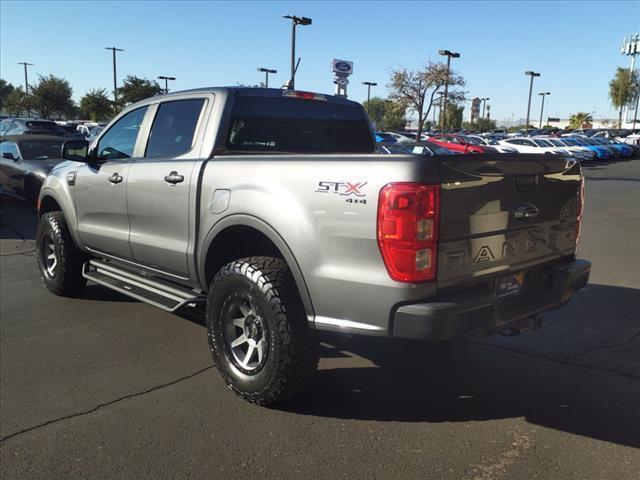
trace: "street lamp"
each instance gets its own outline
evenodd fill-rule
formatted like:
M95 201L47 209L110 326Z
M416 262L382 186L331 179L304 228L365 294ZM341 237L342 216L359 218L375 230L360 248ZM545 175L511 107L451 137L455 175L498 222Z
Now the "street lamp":
M25 97L27 97L29 93L28 90L28 78L27 67L29 66L33 66L33 64L26 62L19 62L17 63L24 66L25 90ZM30 110L26 108L27 117L30 117Z
M488 97L484 98L479 99L483 102L483 105L482 118L485 118L486 100L487 101L491 99Z
M177 79L175 77L165 76L159 76L158 79L166 81L165 82L165 94L168 93L169 93L168 86L168 82L169 80L173 81Z
M117 104L117 87L116 64L116 52L121 52L125 50L114 47L104 47L108 50L112 50L113 58L113 80L114 88L113 92L114 96L114 110L117 114L118 109Z
M266 73L265 74L265 88L268 88L269 80L269 74L276 74L278 70L265 68L264 67L260 67L256 69L258 70L257 71Z
M526 135L528 132L529 126L530 112L531 100L533 81L534 77L538 77L542 74L536 72L530 71L524 71L525 75L531 76L530 83L527 112L526 118L525 133Z
M447 121L447 106L448 88L450 72L450 64L451 58L459 58L461 53L453 52L446 50L439 50L438 55L447 56L447 68L445 88L443 104L440 110L444 109L443 121L442 129L444 133L446 127Z
M290 19L292 22L291 53L291 76L289 81L286 85L288 90L293 90L295 87L295 72L296 74L295 55L296 31L296 25L302 25L304 26L312 24L312 19L305 17L299 17L290 15L286 15L281 18Z
M546 96L552 94L549 92L541 92L537 94L541 96L542 96L542 100L540 118L539 125L539 129L542 129L543 115L544 106L545 98Z
M367 86L367 113L369 113L370 93L372 85L373 86L377 86L377 83L373 82L364 81L362 84Z

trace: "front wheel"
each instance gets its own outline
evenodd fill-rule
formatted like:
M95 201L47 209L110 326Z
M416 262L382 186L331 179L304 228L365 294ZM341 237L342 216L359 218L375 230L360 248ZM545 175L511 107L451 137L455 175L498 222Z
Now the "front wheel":
M245 400L262 405L269 405L291 396L303 388L311 378L317 367L318 357L318 344L313 331L309 327L305 313L290 271L283 260L271 257L250 257L231 262L219 271L210 285L206 315L209 344L215 364L230 389Z
M74 243L63 215L59 210L41 215L36 237L36 249L38 264L44 284L49 291L57 295L71 297L79 295L87 281L82 275L82 267L84 256L77 248Z

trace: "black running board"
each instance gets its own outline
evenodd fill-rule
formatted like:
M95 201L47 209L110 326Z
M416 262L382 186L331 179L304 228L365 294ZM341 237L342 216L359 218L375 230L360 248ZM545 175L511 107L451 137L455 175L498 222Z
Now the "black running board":
M206 301L206 297L192 290L167 283L157 279L152 279L124 270L106 262L94 259L86 262L83 267L83 276L87 279L128 296L160 308L166 311L173 312L186 305L193 303L198 303Z

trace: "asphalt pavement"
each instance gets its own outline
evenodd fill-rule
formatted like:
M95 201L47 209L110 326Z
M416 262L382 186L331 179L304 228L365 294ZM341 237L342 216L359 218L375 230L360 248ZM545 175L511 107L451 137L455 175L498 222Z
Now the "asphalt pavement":
M640 479L640 160L585 166L587 202L579 255L594 262L590 284L562 309L546 314L544 329L515 337L465 338L443 344L323 335L320 369L307 391L272 409L248 405L228 391L212 365L201 314L195 310L172 315L92 284L79 299L65 299L49 294L41 284L33 252L36 213L18 202L8 202L0 219L0 477L4 479L188 478L377 479L399 478L484 480L505 479Z

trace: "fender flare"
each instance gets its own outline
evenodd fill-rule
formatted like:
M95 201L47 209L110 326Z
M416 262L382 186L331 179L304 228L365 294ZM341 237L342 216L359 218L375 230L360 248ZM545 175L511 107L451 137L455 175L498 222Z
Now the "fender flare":
M63 201L55 192L54 190L43 184L38 197L38 220L41 215L40 208L42 201L45 197L50 197L59 205L64 217L71 236L77 248L83 251L76 227L77 219L73 208L67 205L68 202ZM68 215L70 210L74 215Z
M214 225L205 236L200 248L198 250L198 279L200 284L205 292L208 287L206 279L205 265L207 254L218 235L227 228L235 226L244 226L253 228L267 237L276 247L282 255L291 271L303 304L307 318L310 323L314 323L315 315L312 302L304 276L300 267L294 255L289 246L273 227L263 220L255 216L244 214L233 214L223 218L214 224Z

